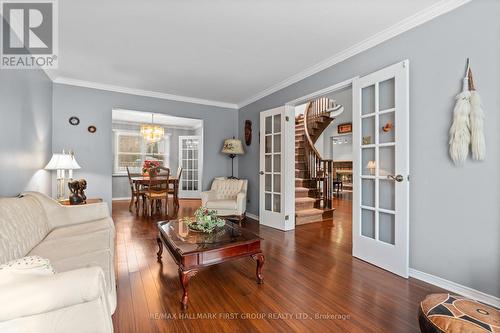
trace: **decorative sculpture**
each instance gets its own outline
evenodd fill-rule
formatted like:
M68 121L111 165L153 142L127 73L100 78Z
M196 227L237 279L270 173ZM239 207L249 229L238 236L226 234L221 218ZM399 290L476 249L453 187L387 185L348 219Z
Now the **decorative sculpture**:
M71 194L69 198L70 205L75 205L86 204L86 196L84 192L84 191L87 187L87 183L85 179L81 179L79 180L75 180L68 183L68 186L71 192Z

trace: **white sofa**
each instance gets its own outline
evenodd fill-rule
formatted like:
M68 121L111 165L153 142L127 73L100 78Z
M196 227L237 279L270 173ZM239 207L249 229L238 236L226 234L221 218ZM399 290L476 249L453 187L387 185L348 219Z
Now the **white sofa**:
M248 184L247 180L239 179L215 178L212 183L211 190L207 191L201 193L202 206L211 209L217 210L217 214L220 216L230 216L237 217L241 224L241 220L244 218L246 211L247 189Z
M111 316L116 307L116 291L114 266L115 229L106 203L102 203L76 206L63 206L43 194L29 191L18 198L0 198L0 265L16 259L28 256L38 256L49 259L55 272L48 275L25 274L10 276L6 269L0 271L0 332L113 332Z

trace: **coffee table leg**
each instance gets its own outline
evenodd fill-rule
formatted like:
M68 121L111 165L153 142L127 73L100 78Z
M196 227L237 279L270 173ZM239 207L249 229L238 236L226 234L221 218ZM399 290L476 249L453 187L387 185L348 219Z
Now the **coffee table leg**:
M257 281L260 284L264 283L263 282L262 268L264 264L265 260L265 258L263 254L262 253L258 253L253 255L252 254L252 258L257 261L256 273Z
M191 277L196 275L198 271L196 270L187 270L185 271L181 268L179 268L179 274L180 282L182 286L183 290L183 295L181 301L183 311L184 310L186 310L188 305L188 284Z
M160 238L161 237L157 237L157 241L158 247L159 248L157 253L157 257L158 261L161 261L163 250L163 244Z

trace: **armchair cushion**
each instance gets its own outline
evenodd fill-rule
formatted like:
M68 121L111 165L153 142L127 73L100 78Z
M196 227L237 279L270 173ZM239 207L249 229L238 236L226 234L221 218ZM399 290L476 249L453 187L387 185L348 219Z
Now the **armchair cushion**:
M236 200L211 200L206 203L206 207L212 209L218 210L219 209L231 209L236 210L237 208L237 204Z

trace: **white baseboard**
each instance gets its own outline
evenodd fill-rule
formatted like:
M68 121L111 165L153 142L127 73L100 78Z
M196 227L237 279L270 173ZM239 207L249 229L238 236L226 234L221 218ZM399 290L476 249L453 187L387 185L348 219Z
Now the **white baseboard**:
M112 198L112 201L129 200L130 202L130 197L119 197L115 198Z
M259 216L255 215L251 213L246 213L246 216L255 220L259 221Z
M454 293L473 299L477 300L482 302L496 307L500 307L500 298L493 296L471 288L427 273L410 268L409 272L410 276L414 278L442 288Z

